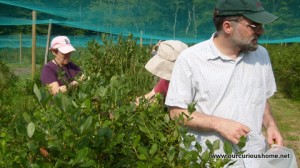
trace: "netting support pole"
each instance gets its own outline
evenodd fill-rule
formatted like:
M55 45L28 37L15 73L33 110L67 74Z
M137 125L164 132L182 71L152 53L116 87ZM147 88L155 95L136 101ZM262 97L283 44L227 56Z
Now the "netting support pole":
M44 64L48 63L47 62L48 53L49 49L49 43L51 34L51 30L52 26L51 19L49 21L48 32L46 46L46 48L44 60Z
M20 65L22 62L22 32L20 32L20 47L19 45L20 51L19 49L20 56L19 54L20 58L19 56L19 61Z
M143 31L141 31L140 34L140 47L144 46L143 45L143 37L142 39L143 35Z
M32 11L32 79L34 79L36 68L35 60L36 54L36 11Z

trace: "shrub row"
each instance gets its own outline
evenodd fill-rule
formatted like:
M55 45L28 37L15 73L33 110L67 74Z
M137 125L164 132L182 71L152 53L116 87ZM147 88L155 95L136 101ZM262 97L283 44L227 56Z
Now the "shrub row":
M300 49L299 51L300 44L296 43L292 44L280 45L279 44L266 46L269 52L273 66L276 81L278 86L278 90L285 94L288 98L291 98L295 100L300 100L300 55Z
M89 79L81 82L80 87L71 89L66 94L50 95L47 89L40 85L38 77L32 81L26 82L22 88L17 88L15 93L10 95L11 102L6 102L6 108L1 110L0 137L0 167L188 167L222 167L226 164L235 164L229 159L216 159L209 157L218 150L223 150L228 154L232 154L232 146L227 141L221 148L220 141L206 142L207 150L196 144L196 149L192 151L188 150L191 143L195 141L195 137L186 135L187 128L177 123L182 122L183 116L177 120L170 120L167 109L163 104L163 99L159 94L152 104L142 99L139 106L135 106L135 98L144 94L152 88L154 80L150 73L144 70L144 66L151 54L147 47L142 48L136 44L135 40L130 36L126 39L120 38L115 45L103 35L103 47L94 41L90 42L89 47L90 53L75 61L84 69ZM189 108L192 112L194 108L192 104ZM242 141L241 149L246 141Z

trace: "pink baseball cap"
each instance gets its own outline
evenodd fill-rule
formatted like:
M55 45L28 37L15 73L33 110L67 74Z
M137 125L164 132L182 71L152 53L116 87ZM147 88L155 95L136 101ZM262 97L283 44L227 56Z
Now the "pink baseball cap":
M71 44L69 38L65 36L58 36L54 38L53 38L51 42L51 48L49 49L58 49L61 53L66 54L76 50Z

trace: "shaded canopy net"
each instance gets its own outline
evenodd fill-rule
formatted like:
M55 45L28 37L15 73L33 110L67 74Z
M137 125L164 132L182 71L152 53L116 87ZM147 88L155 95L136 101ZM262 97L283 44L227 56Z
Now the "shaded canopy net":
M20 44L20 38L23 47L31 47L32 43L31 30L25 27L32 25L32 11L37 11L37 20L34 22L37 26L37 46L45 47L47 38L47 27L50 22L57 35L58 34L68 35L75 46L85 46L89 40L95 39L101 41L99 37L103 32L114 37L131 34L138 39L142 39L142 44L154 44L159 40L176 39L190 44L199 42L209 38L215 30L212 20L212 15L215 3L215 1L199 0L153 0L149 1L141 0L62 0L58 1L40 0L0 0L0 48L18 48ZM282 43L299 42L300 23L299 12L300 4L300 0L261 0L265 9L279 17L275 22L265 25L265 34L260 38L260 43ZM53 32L51 38L55 35Z

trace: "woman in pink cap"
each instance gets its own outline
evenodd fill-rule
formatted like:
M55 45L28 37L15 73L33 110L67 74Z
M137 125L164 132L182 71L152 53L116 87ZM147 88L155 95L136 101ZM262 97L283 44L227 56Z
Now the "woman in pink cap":
M58 93L58 92L62 92L62 93L66 92L68 87L76 86L79 84L78 83L75 79L76 76L81 73L81 70L77 65L70 61L71 53L76 50L75 49L71 44L69 38L65 36L57 36L51 41L51 45L50 50L54 56L54 59L45 64L42 70L41 76L41 80L42 84L49 87L50 91L50 93L54 95Z

